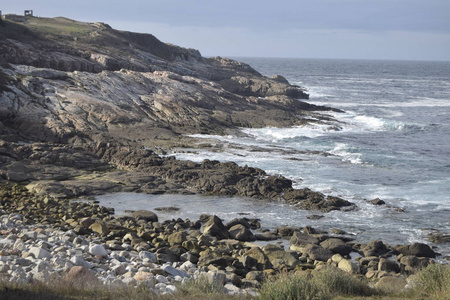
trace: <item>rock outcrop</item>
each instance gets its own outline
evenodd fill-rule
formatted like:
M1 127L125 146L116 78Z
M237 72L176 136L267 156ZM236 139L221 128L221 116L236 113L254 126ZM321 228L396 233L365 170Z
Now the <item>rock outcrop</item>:
M301 208L328 211L352 205L344 200L326 197L319 193L293 190L291 181L282 177L267 176L263 170L214 161L195 163L176 160L170 157L160 157L155 153L164 153L173 147L190 147L195 141L184 134L203 133L223 134L242 127L289 126L329 119L316 111L331 109L315 106L299 100L308 97L302 88L290 85L281 75L270 78L263 76L246 64L220 57L205 58L197 51L163 43L151 35L117 31L102 23L84 23L62 18L49 19L29 17L26 23L5 20L0 36L0 179L25 184L32 190L62 198L66 198L120 191L135 191L151 193L199 193L253 197L274 200L285 200ZM253 239L252 235L235 232L243 239Z

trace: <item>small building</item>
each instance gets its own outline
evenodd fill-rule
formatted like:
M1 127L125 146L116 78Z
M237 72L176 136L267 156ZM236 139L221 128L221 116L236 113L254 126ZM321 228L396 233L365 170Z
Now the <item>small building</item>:
M24 16L31 16L32 18L33 14L33 10L25 10L24 12Z

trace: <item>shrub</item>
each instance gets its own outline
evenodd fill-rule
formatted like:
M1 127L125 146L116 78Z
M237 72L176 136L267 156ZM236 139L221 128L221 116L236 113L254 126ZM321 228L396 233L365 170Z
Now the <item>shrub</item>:
M315 280L317 285L327 294L332 297L341 296L369 296L375 294L375 290L370 287L367 280L350 274L337 268L331 266L320 270L313 276Z
M259 299L264 300L322 300L329 299L320 290L319 286L311 279L304 275L294 274L280 274L276 280L265 282L260 291Z
M450 299L450 268L448 265L436 264L432 264L426 268L416 275L412 282L414 291L419 294L424 294L435 299Z

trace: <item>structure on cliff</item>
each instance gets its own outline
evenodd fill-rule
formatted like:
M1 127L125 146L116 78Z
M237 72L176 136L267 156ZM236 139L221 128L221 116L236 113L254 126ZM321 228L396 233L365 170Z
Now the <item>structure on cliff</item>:
M25 17L30 16L32 17L33 15L33 10L24 10L24 15Z

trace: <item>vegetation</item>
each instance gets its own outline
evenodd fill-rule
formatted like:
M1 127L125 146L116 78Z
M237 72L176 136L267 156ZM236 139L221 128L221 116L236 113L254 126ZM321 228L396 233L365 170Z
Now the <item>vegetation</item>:
M256 299L263 300L326 300L359 299L374 300L378 299L389 300L423 300L427 299L436 300L450 300L450 267L447 265L433 264L411 278L410 287L407 291L400 291L396 294L384 294L370 286L369 282L332 267L328 267L311 273L306 272L296 273L284 273L279 275L273 280L266 281L259 290L260 294ZM72 285L66 281L54 282L50 285L37 282L29 284L23 284L4 281L0 283L0 299L4 300L27 299L31 300L64 299L76 300L85 299L100 299L104 300L113 299L145 300L186 299L198 300L203 299L236 299L240 300L253 298L248 295L231 296L226 294L223 287L212 284L205 277L195 281L190 281L186 284L177 286L178 292L174 295L155 295L149 287L143 284L136 288L120 286L112 287L81 287Z
M415 275L412 281L413 288L412 289L413 293L417 295L422 297L426 297L426 299L443 300L450 300L450 265L434 264L430 265L419 273Z

